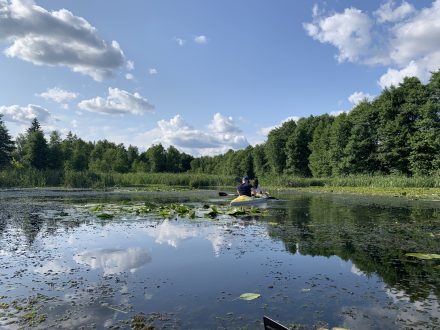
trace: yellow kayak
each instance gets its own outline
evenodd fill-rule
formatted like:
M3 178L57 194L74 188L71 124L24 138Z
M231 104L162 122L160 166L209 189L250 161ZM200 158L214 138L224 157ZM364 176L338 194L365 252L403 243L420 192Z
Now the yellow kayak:
M261 195L261 197L251 197L243 195L244 196L239 196L231 201L230 204L232 206L237 206L256 205L267 202L268 196L264 195Z

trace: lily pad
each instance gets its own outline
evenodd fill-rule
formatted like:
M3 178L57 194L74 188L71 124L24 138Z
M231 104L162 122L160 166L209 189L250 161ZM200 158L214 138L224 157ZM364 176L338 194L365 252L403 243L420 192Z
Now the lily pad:
M102 214L97 214L96 216L101 219L112 219L114 216L112 214L104 213L100 213Z
M428 260L435 259L440 259L440 254L436 254L420 253L407 253L406 256L409 256L414 257L418 259Z
M258 299L257 298L261 297L261 295L257 293L244 293L240 295L240 299L251 301L250 300Z

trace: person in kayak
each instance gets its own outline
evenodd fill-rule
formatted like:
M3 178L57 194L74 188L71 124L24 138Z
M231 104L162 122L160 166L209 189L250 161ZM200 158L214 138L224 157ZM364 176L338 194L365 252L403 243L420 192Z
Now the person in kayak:
M253 196L262 195L263 193L259 185L258 179L256 177L253 181L252 188L252 194Z
M241 184L237 186L237 193L241 196L247 196L251 197L252 195L252 186L249 181L249 177L246 175L242 178L242 182Z

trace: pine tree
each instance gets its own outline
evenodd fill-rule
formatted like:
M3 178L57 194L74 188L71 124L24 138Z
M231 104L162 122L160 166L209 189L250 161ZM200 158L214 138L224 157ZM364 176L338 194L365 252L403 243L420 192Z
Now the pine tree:
M14 149L14 144L2 119L3 116L0 113L0 169L7 167L10 163L12 159L12 152Z

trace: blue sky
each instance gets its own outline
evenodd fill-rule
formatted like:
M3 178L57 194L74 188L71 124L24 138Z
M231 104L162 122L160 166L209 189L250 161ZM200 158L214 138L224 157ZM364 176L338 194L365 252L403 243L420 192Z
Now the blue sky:
M440 62L440 1L319 1L293 0L261 1L211 0L63 1L0 0L0 110L9 129L14 136L26 129L34 116L40 120L46 132L56 129L65 135L69 130L86 140L106 139L119 143L136 145L143 150L155 143L172 144L181 150L196 155L211 155L264 142L268 131L288 118L348 111L363 98L374 98L383 88L398 83L407 75L416 75L425 83L431 71L439 70Z

